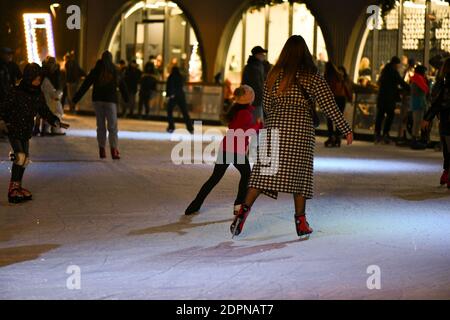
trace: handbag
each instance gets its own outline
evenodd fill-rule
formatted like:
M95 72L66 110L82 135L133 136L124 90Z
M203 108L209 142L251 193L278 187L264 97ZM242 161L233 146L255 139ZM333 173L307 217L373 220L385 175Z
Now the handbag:
M320 125L320 119L316 111L315 104L316 103L312 100L310 95L309 94L302 85L298 82L298 86L302 93L302 95L306 98L307 102L310 112L313 122L313 124L314 128L318 128Z

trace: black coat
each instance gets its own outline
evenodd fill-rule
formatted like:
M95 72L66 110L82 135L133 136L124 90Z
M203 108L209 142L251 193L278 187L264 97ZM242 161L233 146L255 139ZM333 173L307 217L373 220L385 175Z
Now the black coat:
M153 91L154 93L157 89L157 80L153 75L145 73L142 77L140 81L140 96L145 97L150 97L152 94Z
M117 70L114 70L112 80L106 83L101 83L100 79L101 71L101 63L102 62L98 61L95 68L91 70L78 91L75 95L73 99L73 103L78 103L91 86L93 85L92 101L118 103L117 88L119 87L120 91L125 102L129 102L129 97L127 88L125 83Z
M380 90L379 88L378 101L380 102L388 104L394 103L400 101L400 91L399 87L401 86L404 90L409 91L409 86L401 77L399 73L391 63L388 63L383 70L380 77L379 82Z
M177 98L181 98L185 97L185 94L183 89L184 87L184 81L185 83L183 76L179 73L171 73L167 80L166 88L166 92L168 97L174 96Z
M263 95L265 76L265 71L264 64L254 56L250 56L246 65L243 71L242 84L250 86L254 90L255 94L255 100L253 105L258 106L262 106Z
M132 67L128 67L125 71L124 76L124 80L127 86L128 91L132 94L136 94L138 90L138 85L141 78L142 72L137 68Z
M44 96L39 87L35 88L27 87L21 84L10 91L7 96L4 102L0 104L0 116L6 123L8 131L8 136L13 139L28 140L32 137L32 133L34 125L34 117L38 114L54 127L60 119L54 115L47 106Z
M426 113L424 119L428 121L432 121L438 115L440 122L440 134L444 136L450 136L450 75L444 79L438 80L434 86L432 92L432 105Z

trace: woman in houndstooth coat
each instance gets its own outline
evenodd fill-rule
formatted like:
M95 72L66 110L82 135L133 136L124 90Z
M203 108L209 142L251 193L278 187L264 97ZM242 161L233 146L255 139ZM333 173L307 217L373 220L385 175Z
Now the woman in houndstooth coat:
M315 132L311 107L317 103L328 118L332 120L340 131L346 136L348 145L352 143L353 135L350 127L335 103L334 95L323 77L318 72L313 62L312 57L303 38L297 35L289 38L284 47L277 63L269 74L264 90L263 107L267 117L265 125L267 136L260 140L258 160L254 166L245 203L231 226L232 235L239 235L242 231L246 219L254 202L261 193L273 198L277 199L279 192L294 194L295 216L296 231L300 237L312 233L305 216L306 200L313 198L313 170L315 139Z

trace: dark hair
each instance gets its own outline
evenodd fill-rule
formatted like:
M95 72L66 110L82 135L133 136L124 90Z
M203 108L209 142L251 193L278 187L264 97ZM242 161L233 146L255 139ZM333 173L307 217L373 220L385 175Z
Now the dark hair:
M330 83L334 81L342 81L344 80L344 76L342 74L332 62L328 61L325 65L324 77L328 83Z
M50 56L47 56L42 65L42 75L43 79L47 78L51 83L56 90L57 90L61 89L60 68L59 64L57 63L55 58Z
M424 76L426 74L427 68L422 65L417 65L415 68L415 73L419 74Z
M98 65L100 69L99 81L101 85L107 84L108 83L112 81L114 81L116 74L116 68L113 62L112 54L108 51L105 51L102 55L101 60L100 60Z
M269 73L267 83L269 90L271 91L280 73L283 72L283 78L278 90L281 94L290 88L296 80L297 72L312 73L317 73L317 68L315 65L311 54L303 37L298 35L294 35L289 38L283 48L277 62Z
M32 81L36 79L37 77L42 76L42 70L40 66L38 64L34 63L30 63L26 65L24 69L22 81L24 82L24 84L31 86Z
M244 105L242 104L234 103L221 115L221 119L224 124L228 125L233 119L236 115L238 111L246 109L249 105L249 104Z
M401 59L400 61L399 57L395 56L391 58L390 63L394 65L400 64L401 63Z
M343 76L344 80L347 80L348 78L348 74L346 68L343 66L339 66L338 69L341 73Z
M149 62L150 63L147 63L144 67L144 72L150 74L155 74L156 71L155 66L154 64Z
M173 66L171 70L171 74L175 74L177 75L181 74L180 71L179 67L175 66Z

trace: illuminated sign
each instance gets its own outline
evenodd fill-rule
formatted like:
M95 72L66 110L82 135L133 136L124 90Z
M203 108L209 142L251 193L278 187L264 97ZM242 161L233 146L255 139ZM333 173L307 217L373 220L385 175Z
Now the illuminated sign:
M23 14L24 26L27 49L28 62L33 62L41 65L42 60L47 56L56 57L55 49L51 17L49 13L27 13Z

